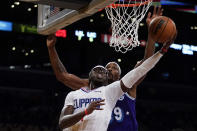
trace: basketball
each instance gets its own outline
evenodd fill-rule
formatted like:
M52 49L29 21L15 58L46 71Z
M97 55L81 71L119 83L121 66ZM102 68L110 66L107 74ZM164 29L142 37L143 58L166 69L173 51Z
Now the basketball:
M149 33L151 34L149 34L151 38L155 41L159 43L163 43L167 42L175 36L176 32L176 26L173 20L168 17L164 16L160 16L158 17L157 17L152 20L151 21L149 27Z

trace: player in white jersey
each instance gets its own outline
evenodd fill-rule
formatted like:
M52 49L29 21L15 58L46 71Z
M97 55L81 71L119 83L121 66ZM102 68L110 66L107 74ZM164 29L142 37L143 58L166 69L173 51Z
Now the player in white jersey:
M65 131L92 131L103 131L107 130L108 124L110 120L111 116L111 113L118 99L123 93L123 92L120 87L120 81L118 81L114 83L107 86L108 87L103 86L96 89L90 90L86 87L84 87L76 91L73 91L68 94L66 98L64 107L63 112L67 107L72 106L73 106L74 110L73 114L76 114L82 112L82 116L77 118L75 118L75 120L79 120L77 123L70 127L62 131ZM65 126L69 120L66 121L63 116L60 119L60 127L64 128L69 126ZM92 103L96 105L94 106L95 110L91 114L91 109L89 109L88 105L94 101L99 103ZM83 114L86 108L87 108L87 112L86 116L83 116L84 114ZM100 101L105 102L105 106L104 103L100 103ZM62 118L63 119L65 120L63 122ZM98 110L103 110L101 111Z
M88 81L87 79L81 79L71 74L67 73L63 65L60 61L55 50L53 50L54 48L51 49L51 41L52 43L52 47L54 47L55 43L54 45L56 38L55 40L53 36L53 38L52 40L48 39L47 41L47 45L49 50L49 54L51 59L51 62L57 78L67 86L71 87L72 89L76 89L82 86L87 85ZM111 62L106 65L106 66L109 71L109 75L110 74L108 78L110 83L119 79L120 77L120 68L118 64L114 62ZM145 54L145 58L146 58L153 54L154 49L154 43L150 38L146 48ZM154 8L153 16L151 18L150 16L150 12L147 19L147 25L149 21L156 16L161 14L162 12L160 9L156 12ZM129 93L129 95L134 97L135 99L136 93L136 86L133 87L135 88L131 88L128 93ZM82 102L84 101L82 98ZM63 75L58 75L61 74ZM55 58L55 62L54 60ZM136 84L137 86L137 83Z
M111 112L114 107L117 100L130 88L132 88L135 83L150 70L154 67L163 55L167 48L170 46L171 42L164 45L162 49L156 53L151 57L144 61L141 65L127 73L120 81L113 82L113 83L106 86L99 87L99 85L105 85L107 82L107 71L104 67L98 66L92 69L89 76L89 82L90 80L89 86L85 88L88 91L84 93L82 89L69 93L66 98L64 107L63 107L59 122L60 128L66 131L101 131L106 131L111 117Z
M141 65L127 73L122 79L106 86L108 78L107 69L101 66L98 66L92 69L89 76L89 86L85 88L87 89L88 93L82 93L82 89L69 93L66 98L64 106L61 113L59 124L61 129L71 131L93 131L91 130L98 131L106 131L111 117L111 112L114 107L116 102L128 89L132 88L135 83L141 78L157 64L160 59L167 50L175 38L177 36L171 36L170 41L164 44L160 51L157 52L152 56L143 62ZM102 110L104 111L97 111Z

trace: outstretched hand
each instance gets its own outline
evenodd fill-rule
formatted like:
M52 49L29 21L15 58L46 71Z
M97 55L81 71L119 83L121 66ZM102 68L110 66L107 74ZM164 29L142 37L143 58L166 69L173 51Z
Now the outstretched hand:
M53 34L52 34L48 36L47 39L46 44L47 42L47 47L54 47L56 43L56 39L57 40L55 35Z
M163 44L163 46L160 51L160 52L164 54L164 53L168 52L167 51L171 45L175 40L177 36L177 32L178 34L177 30L174 36L172 36L172 38L170 40Z
M156 17L164 15L163 14L163 10L160 5L159 7L154 6L154 8L153 13L149 12L148 15L146 19L147 26L149 27L151 20L155 18Z

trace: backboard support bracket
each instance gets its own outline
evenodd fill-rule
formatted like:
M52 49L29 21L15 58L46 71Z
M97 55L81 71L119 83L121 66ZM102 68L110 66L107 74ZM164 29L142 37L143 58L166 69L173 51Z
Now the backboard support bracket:
M86 6L92 1L90 0L73 0L75 1L71 0L20 0L20 1L33 3L35 4L50 5L56 7L64 8L66 9L70 9L77 10Z
M67 26L83 18L90 16L99 11L99 9L102 9L111 4L116 2L118 0L91 0L91 2L87 3L87 0L21 0L22 1L36 3L44 3L42 4L38 4L38 21L37 30L39 34L48 35L54 33L58 30ZM61 2L63 2L61 6L62 7L66 7L66 8L61 11L55 15L49 18L46 18L46 13L43 12L43 9L48 6L51 5L59 5L58 1ZM75 9L71 9L71 4L69 8L67 8L68 5L65 5L69 3L69 2L76 6ZM47 4L48 5L43 5L43 4ZM82 3L82 4L79 3L83 2Z

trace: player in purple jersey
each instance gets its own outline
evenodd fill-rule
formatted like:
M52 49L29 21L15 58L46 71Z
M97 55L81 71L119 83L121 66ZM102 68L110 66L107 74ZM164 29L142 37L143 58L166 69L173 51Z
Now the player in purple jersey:
M56 40L55 36L49 36L47 40L47 45L51 62L53 69L58 80L65 84L67 86L75 90L88 85L88 79L82 79L72 74L69 74L61 62L55 49L55 46ZM126 113L127 116L132 116L132 120L131 117L128 117L130 122L133 121L133 126L137 130L137 122L135 116L135 106L136 90L137 85L141 82L143 78L137 82L133 87L127 91L127 94L123 95L124 99L122 99L122 100L126 101L123 106L122 104L121 106L121 101L122 96L120 99L117 103L115 108L114 109L112 117L113 118L109 126L109 130L115 130L111 127L115 126L116 123L120 124L121 120L121 118L123 123L123 119L118 116L120 109L118 109L122 106ZM111 62L106 65L106 68L109 70L108 81L110 83L114 81L117 81L120 77L121 72L120 68L118 64L114 62ZM154 47L155 49L154 43L155 43L149 36L148 39L148 43L146 47L145 52L144 60L137 64L140 64L154 53ZM146 20L148 27L151 20L152 19L157 16L162 15L162 11L163 11L160 6L156 12L156 8L155 7L153 13L152 17L150 11L148 15L148 16ZM120 128L116 130L125 130L127 129L132 130L126 126L132 126L131 124L127 124L125 123L122 125L118 127ZM120 119L120 121L116 121L114 118ZM128 103L129 104L125 104L126 103Z
M112 113L112 117L108 128L108 131L118 131L122 130L127 131L137 131L138 127L137 121L136 118L135 104L136 100L136 89L137 85L145 78L141 78L133 87L118 100L114 109ZM144 58L144 60L151 56L154 52L155 48L154 43L155 43L149 36L148 39L148 43L146 47ZM150 22L154 17L161 16L163 11L160 6L156 11L156 7L155 6L152 17L150 11L146 20L148 27ZM109 71L110 69L110 65L107 65L106 67ZM136 66L136 67L142 63L139 62Z
M115 106L114 111L113 109L111 120L108 127L108 131L137 131L138 129L138 124L136 118L136 112L135 108L136 98L136 89L137 87L142 81L145 77L144 75L135 85L130 90L121 97L120 97ZM153 55L155 50L155 45L154 47L155 42L148 35L148 40L143 60L138 62L135 67L135 68L140 65L143 61ZM152 16L151 17L151 12L149 12L147 17L146 20L147 26L149 26L151 20L154 18L163 14L163 8L162 10L160 6L157 10L155 6L153 12Z
M108 127L108 131L136 131L138 130L138 126L136 118L136 114L135 105L136 101L134 97L132 97L126 93L124 95L120 97L116 104L114 110L113 108L111 120Z

